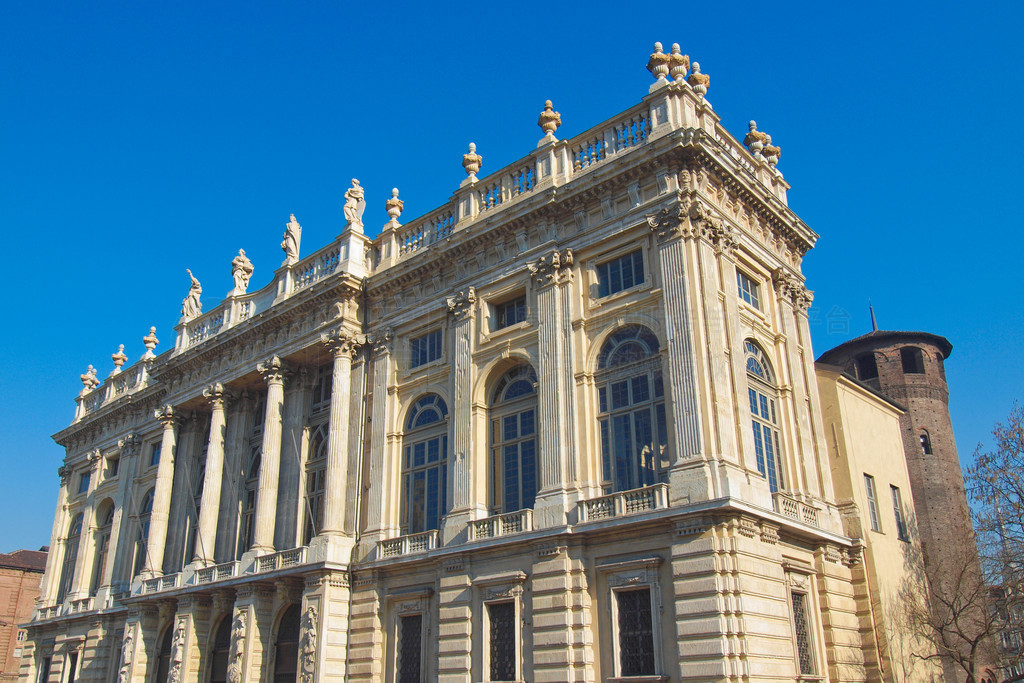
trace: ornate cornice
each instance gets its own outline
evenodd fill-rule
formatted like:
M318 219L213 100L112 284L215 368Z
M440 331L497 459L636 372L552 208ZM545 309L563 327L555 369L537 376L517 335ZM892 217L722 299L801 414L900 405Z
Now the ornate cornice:
M383 354L388 354L392 352L394 335L392 328L388 327L383 329L374 331L367 335L367 343L371 345L372 355L377 356Z

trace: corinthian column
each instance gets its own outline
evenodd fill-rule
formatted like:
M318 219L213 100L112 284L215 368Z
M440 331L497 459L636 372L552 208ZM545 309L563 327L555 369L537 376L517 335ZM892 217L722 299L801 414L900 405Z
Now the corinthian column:
M160 457L153 501L144 570L143 575L147 577L162 575L163 557L167 534L172 488L173 486L177 420L172 406L167 405L154 414L163 425Z
M218 517L224 466L226 426L225 405L229 398L229 394L219 382L204 388L203 395L211 406L211 418L200 512L196 552L193 562L201 566L207 566L215 563L215 553Z
M264 362L259 364L257 368L268 385L258 492L255 512L256 516L254 539L252 550L262 554L274 552L274 537L279 477L283 420L284 384L287 368L278 356L274 356Z
M338 329L322 337L322 341L333 355L333 371L326 471L326 494L322 534L331 535L345 534L345 502L355 491L349 491L347 452L349 429L352 359L360 347L360 343L344 329Z
M538 465L538 491L534 508L534 525L539 528L565 524L570 503L568 494L575 481L575 424L573 402L574 392L569 294L572 278L573 255L569 248L562 252L554 251L529 265L537 291L539 358L538 374L541 378L538 399L539 450Z
M96 498L95 493L102 471L103 457L98 449L89 454L89 471L90 479L83 514L83 520L77 555L77 564L74 575L70 595L76 598L86 597L88 593L95 552L95 537Z

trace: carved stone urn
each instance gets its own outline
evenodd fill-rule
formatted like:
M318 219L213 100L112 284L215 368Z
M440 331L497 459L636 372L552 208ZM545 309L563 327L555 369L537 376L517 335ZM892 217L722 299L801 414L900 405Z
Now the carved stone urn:
M671 48L671 54L669 55L671 75L674 81L682 82L685 81L687 71L689 70L690 62L688 55L682 54L679 43L674 43Z
M669 72L670 56L664 53L662 44L659 42L654 43L654 51L650 56L647 66L647 68L654 76L658 81L665 80Z
M468 153L464 154L462 164L466 172L470 179L475 180L476 174L480 169L482 165L482 156L476 153L476 144L471 142L468 147Z
M706 95L708 89L710 84L710 76L701 72L699 62L693 62L692 67L692 71L687 80L690 85L697 94L702 97Z
M538 120L538 124L542 129L546 136L553 137L555 132L561 124L561 120L560 113L553 110L553 104L551 100L546 100L544 106L544 111L541 112Z

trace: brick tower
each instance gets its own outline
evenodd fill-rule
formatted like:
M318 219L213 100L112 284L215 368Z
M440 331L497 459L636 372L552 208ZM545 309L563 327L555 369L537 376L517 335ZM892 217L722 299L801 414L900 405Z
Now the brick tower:
M944 337L925 332L885 331L876 330L844 343L822 354L817 362L841 367L849 374L905 408L900 425L926 570L931 580L931 593L947 593L953 588L956 574L965 567L980 570L963 480L948 407L948 393L944 365L952 350L952 344ZM946 681L963 680L963 674L946 662Z

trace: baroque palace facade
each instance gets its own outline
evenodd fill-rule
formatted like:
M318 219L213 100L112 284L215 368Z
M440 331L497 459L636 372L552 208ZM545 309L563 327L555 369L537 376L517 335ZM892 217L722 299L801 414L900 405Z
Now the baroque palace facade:
M861 476L831 462L822 401L846 392L881 426L897 424L899 411L858 384L830 376L830 392L819 394L800 262L817 237L786 205L787 184L775 167L781 151L752 123L743 145L724 129L706 97L710 79L676 49L665 54L659 45L648 66L657 79L637 105L570 140L555 137L561 119L548 102L539 122L546 135L527 157L484 177L474 145L462 159L466 177L447 205L403 225L397 189L385 204L390 220L372 240L363 231L364 192L356 180L345 196L346 227L336 241L300 258L301 227L293 215L284 237L285 261L265 288L247 292L251 265L242 251L233 263L235 290L203 313L200 283L193 277L173 348L157 356L155 329L144 338L146 354L133 365L119 349L109 378L86 372L73 423L54 437L67 450L42 595L28 632L21 676L30 683L368 681L645 681L892 680L864 555L866 542L849 531L861 505L837 499L838 482ZM856 432L857 413L829 411L831 427ZM898 456L876 464L904 483L907 467Z

